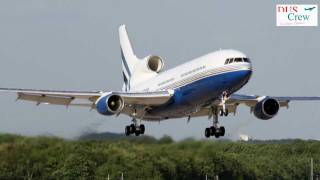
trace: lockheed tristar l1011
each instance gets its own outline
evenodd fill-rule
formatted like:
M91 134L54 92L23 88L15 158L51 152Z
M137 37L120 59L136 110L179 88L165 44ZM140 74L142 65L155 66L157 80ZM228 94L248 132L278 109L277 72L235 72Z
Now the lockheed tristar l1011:
M258 118L264 120L268 120L276 116L281 107L288 107L289 101L314 100L320 100L320 97L283 97L252 95L246 95L234 94L240 89L249 82L252 72L252 66L250 58L245 54L236 50L221 50L210 53L183 64L167 71L163 71L164 61L160 56L154 55L150 55L143 58L139 58L135 55L128 37L125 26L123 24L119 29L122 63L122 68L124 84L121 92L113 91L63 91L24 89L4 88L0 88L0 91L16 92L19 100L33 101L37 104L49 104L69 106L80 106L95 109L99 113L107 116L124 114L132 118L132 124L125 127L125 134L128 136L132 134L138 136L145 133L145 126L140 122L145 121L156 121L169 120L175 118L187 118L200 117L205 116L212 120L212 126L205 128L204 133L205 137L215 136L217 138L225 135L225 128L219 125L218 116L227 116L231 113L235 114L238 105L243 104L249 107L254 115Z

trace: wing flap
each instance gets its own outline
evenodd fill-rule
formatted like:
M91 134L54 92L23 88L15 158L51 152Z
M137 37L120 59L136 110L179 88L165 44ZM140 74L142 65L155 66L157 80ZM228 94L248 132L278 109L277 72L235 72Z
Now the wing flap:
M125 104L144 105L149 106L160 105L164 104L170 100L174 93L174 92L170 90L168 91L150 92L145 92L141 93L137 92L137 93L132 92L128 93L116 93L124 99Z
M75 99L72 97L54 96L48 95L35 94L17 93L18 95L17 100L21 100L30 101L36 102L38 105L42 103L54 104L59 105L66 105L66 106L71 104L71 102Z
M195 117L208 116L212 115L212 113L213 113L211 108L209 107L204 107L202 108L198 111L192 114L191 117ZM231 113L235 114L237 109L237 105L233 104L227 104L226 107L227 110L228 108L228 112ZM221 106L220 108L222 108Z

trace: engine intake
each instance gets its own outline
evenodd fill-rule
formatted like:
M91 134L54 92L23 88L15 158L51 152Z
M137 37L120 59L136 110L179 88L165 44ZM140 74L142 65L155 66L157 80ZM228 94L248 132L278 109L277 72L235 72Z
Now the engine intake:
M152 55L148 57L147 62L147 66L149 69L150 70L154 72L158 73L163 69L164 65L163 59L159 56L155 55Z
M124 102L121 96L117 95L114 95L110 94L106 96L97 100L96 105L97 110L100 114L107 115L113 115L117 113L121 112L124 106Z
M280 106L279 102L275 99L270 98L266 98L261 101L257 103L254 109L254 115L258 118L264 120L268 120L274 117L278 112L280 108Z

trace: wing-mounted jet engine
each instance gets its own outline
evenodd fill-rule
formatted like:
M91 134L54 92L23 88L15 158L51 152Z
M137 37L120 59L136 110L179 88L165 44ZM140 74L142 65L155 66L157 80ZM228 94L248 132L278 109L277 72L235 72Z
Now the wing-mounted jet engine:
M267 97L265 97L265 98L261 100L255 105L254 110L254 115L258 118L262 120L268 120L272 118L277 115L278 112L280 108L280 106L279 102L275 99Z
M96 101L96 108L99 113L103 115L113 115L121 112L124 106L124 101L122 97L118 95L110 94L109 95L103 96Z

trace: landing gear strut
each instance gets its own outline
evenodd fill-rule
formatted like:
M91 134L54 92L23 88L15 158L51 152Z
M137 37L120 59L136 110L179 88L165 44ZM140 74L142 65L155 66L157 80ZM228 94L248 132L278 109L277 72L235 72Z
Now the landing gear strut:
M219 112L220 116L228 116L229 112L228 113L228 109L222 110L224 109L220 109Z
M220 104L222 107L222 109L220 109L220 116L228 116L228 109L226 107L226 100L228 99L228 95L226 91L224 91L221 96L220 99L221 103Z

